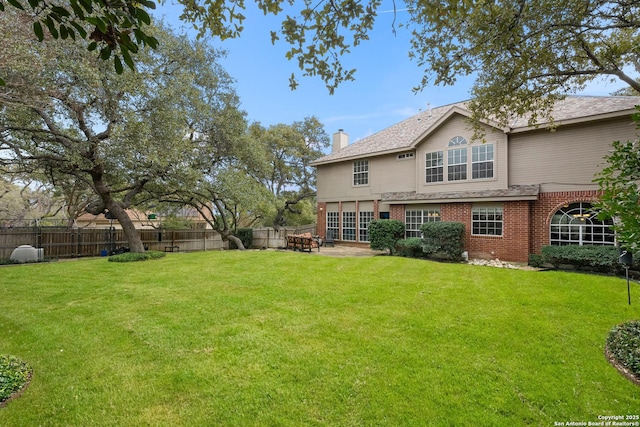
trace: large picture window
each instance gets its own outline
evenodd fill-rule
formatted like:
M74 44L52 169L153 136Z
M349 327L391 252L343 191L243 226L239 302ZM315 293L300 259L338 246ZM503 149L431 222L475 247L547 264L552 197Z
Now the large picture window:
M561 208L553 215L550 226L550 241L551 245L615 245L615 234L612 228L614 222L610 219L606 220L601 220L596 217L598 213L589 202L579 202L565 205Z
M347 241L356 241L356 212L343 212L342 231L342 240Z
M353 163L353 185L355 186L364 185L368 185L369 169L369 165L367 160L358 160Z
M405 238L416 237L423 237L420 228L423 223L440 221L441 219L439 209L435 208L433 209L407 210L405 212Z
M359 214L359 221L358 225L359 233L359 242L369 242L368 232L368 228L369 224L374 218L374 212L370 211L360 211Z
M327 233L326 238L337 240L339 239L339 212L327 212Z
M449 143L449 149L447 153L447 167L448 173L447 177L448 181L452 181L467 180L467 141L462 137L458 136L451 139ZM465 147L456 148L456 147L463 146Z
M444 168L443 151L434 152L426 153L425 161L426 167L426 183L438 182L442 182L444 179Z
M501 236L503 233L503 207L474 207L472 210L472 235L480 235Z
M472 146L472 179L493 178L494 164L494 152L492 144L482 144L484 145Z

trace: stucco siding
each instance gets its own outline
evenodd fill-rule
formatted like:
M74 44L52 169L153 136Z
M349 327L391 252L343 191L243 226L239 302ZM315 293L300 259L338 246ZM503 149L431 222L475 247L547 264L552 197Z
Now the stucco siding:
M597 189L597 184L593 183L594 176L605 164L603 157L609 153L612 141L635 139L637 131L630 118L602 121L589 124L561 126L554 132L543 130L511 135L509 143L509 185L541 184L541 192L556 191L575 191Z

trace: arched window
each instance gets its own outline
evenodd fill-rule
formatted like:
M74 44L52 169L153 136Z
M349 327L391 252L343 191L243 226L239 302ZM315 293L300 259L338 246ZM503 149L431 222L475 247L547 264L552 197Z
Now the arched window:
M453 148L449 148L448 153L448 181L458 181L467 179L467 142L462 136L456 136L449 141L449 147L455 147ZM461 146L463 148L456 148Z
M592 207L591 203L583 202L579 202L565 205L558 210L553 216L551 220L550 231L550 241L551 245L615 245L615 235L612 228L613 222L611 219L601 220L597 218L597 211Z

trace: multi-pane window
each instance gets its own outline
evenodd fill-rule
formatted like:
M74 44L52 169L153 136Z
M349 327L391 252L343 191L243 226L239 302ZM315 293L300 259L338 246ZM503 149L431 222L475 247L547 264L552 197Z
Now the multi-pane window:
M462 148L450 148L448 151L447 161L448 171L448 181L467 180L467 142L463 137L457 136L450 140L449 147L465 146Z
M472 210L472 235L482 235L501 236L503 233L503 211L502 207L474 207Z
M369 223L373 220L374 216L374 212L370 211L360 211L359 214L359 221L358 225L359 233L359 242L369 242L368 231L368 227Z
M356 241L356 212L343 212L342 219L342 240L347 241Z
M420 228L423 223L440 221L441 219L439 209L422 209L420 210L405 210L405 234L406 238L415 237L423 237Z
M493 178L494 162L494 152L492 144L482 144L484 145L472 146L472 179Z
M555 245L615 245L615 234L612 227L614 222L611 219L601 220L597 218L598 212L594 209L590 203L585 202L566 204L556 212L552 218L550 228L550 244Z
M353 163L353 185L357 186L360 185L368 185L369 167L368 160L358 160Z
M327 212L327 233L326 237L337 240L339 239L339 212Z
M426 153L425 163L426 165L426 183L437 182L442 182L444 178L443 175L444 170L443 155L443 151L439 151L433 152Z

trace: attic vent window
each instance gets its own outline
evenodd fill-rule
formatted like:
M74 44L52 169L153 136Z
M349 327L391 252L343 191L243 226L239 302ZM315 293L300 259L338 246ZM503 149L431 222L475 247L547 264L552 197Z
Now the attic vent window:
M400 160L405 159L409 159L414 157L414 153L412 152L408 152L404 153L398 154L397 158Z

